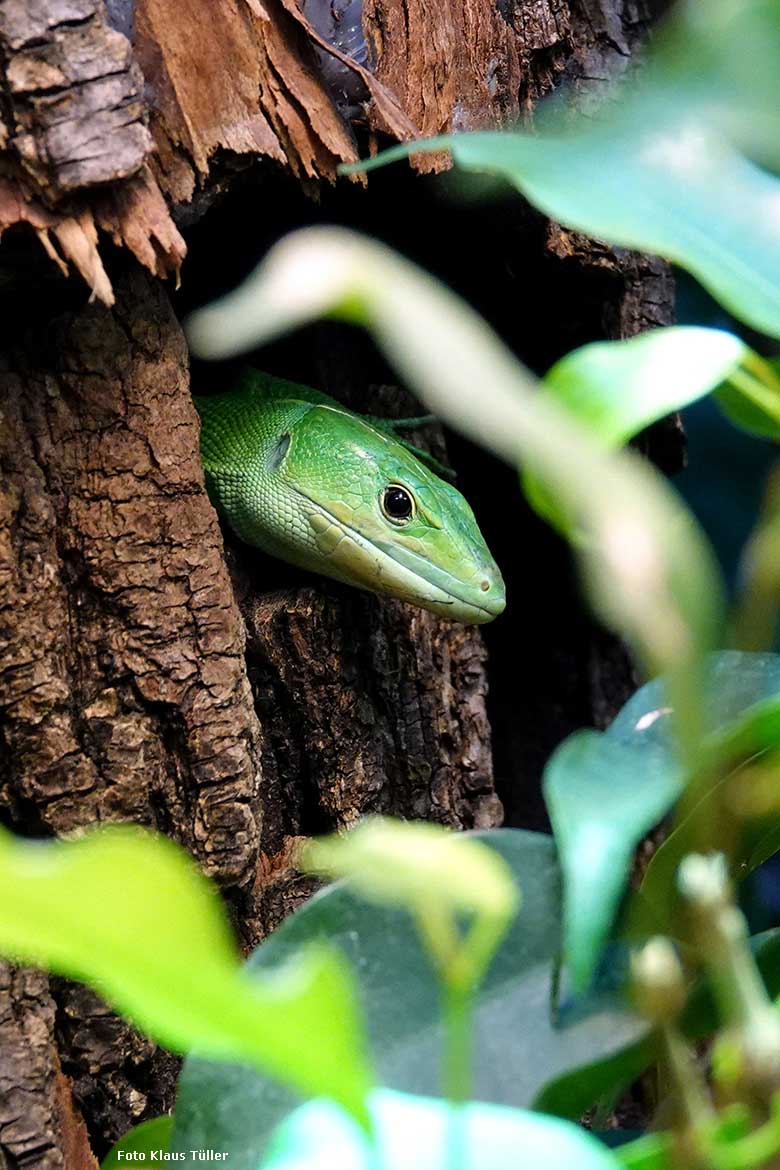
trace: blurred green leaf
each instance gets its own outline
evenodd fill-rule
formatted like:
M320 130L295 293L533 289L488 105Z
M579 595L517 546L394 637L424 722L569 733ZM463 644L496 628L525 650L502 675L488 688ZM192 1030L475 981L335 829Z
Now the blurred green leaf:
M671 919L678 900L675 885L675 877L681 860L705 841L727 853L732 873L737 880L743 880L760 864L778 851L779 837L780 811L767 821L769 825L756 842L743 822L735 816L727 842L719 823L720 818L728 815L728 807L723 808L723 792L735 776L739 777L741 769L736 769L734 775L726 776L710 789L707 793L679 823L651 859L640 890L639 922L643 922L647 908L655 916L662 910L666 920Z
M381 817L368 817L348 834L315 839L306 846L301 858L304 868L333 878L344 877L349 879L354 890L370 900L414 910L422 902L428 904L432 898L440 909L485 914L505 919L516 913L520 894L512 879L511 872L501 858L481 841L438 825L420 822L403 822Z
M750 708L736 722L712 742L712 756L722 760L723 765L715 780L677 822L673 830L653 855L646 870L640 889L641 902L656 913L663 913L668 920L677 901L676 876L680 863L687 854L705 846L726 853L734 877L742 881L760 864L775 852L780 828L780 807L760 817L761 831L758 842L750 831L750 819L746 811L740 816L723 794L742 771L740 765L747 763L748 770L753 771L763 754L780 747L780 692ZM780 657L772 673L776 685L780 685ZM769 780L777 769L773 763Z
M710 726L716 728L707 741L705 757L709 762L709 783L682 813L672 832L653 855L645 872L636 909L639 923L643 922L647 914L661 914L667 927L677 900L676 875L681 859L694 848L719 849L727 853L735 878L743 879L768 855L765 851L772 838L765 839L762 852L732 808L722 806L721 795L733 772L746 762L754 763L780 745L780 655L769 653L725 651L710 658L709 689ZM763 829L771 831L771 817Z
M616 1149L616 1157L624 1170L667 1170L674 1165L672 1158L673 1148L667 1135L654 1133L646 1135Z
M761 1134L753 1127L750 1109L744 1105L729 1105L716 1116L711 1127L698 1135L704 1149L703 1162L714 1170L747 1170L764 1164L766 1155L776 1152L777 1110L770 1127L764 1127ZM679 1162L677 1144L672 1133L653 1133L644 1136L616 1150L616 1156L624 1170L672 1170Z
M369 170L416 152L450 150L457 167L500 176L515 186L535 207L568 227L617 245L655 253L687 269L734 315L770 336L780 336L780 219L774 212L780 198L780 182L748 160L704 122L645 93L644 100L628 101L599 118L580 122L578 132L560 129L537 134L482 132L431 139L396 147L353 169Z
M583 421L609 446L622 444L650 424L710 392L731 375L752 351L737 337L725 331L691 326L678 326L651 330L628 340L592 343L571 352L553 366L543 379L543 386L569 411ZM778 392L776 429L780 435L780 396Z
M777 362L764 360L751 351L747 351L740 366L730 379L717 388L716 399L722 411L735 426L752 435L776 441L780 440L780 379Z
M649 53L646 69L625 79L596 110L573 119L564 102L543 104L537 116L537 133L472 133L403 144L367 161L341 168L344 173L372 169L411 154L449 149L458 167L504 177L544 213L570 227L615 244L657 253L689 270L732 313L771 336L780 336L780 283L777 279L780 256L780 182L740 152L754 150L771 164L780 161L776 68L780 44L778 0L712 0L706 5L689 0L679 5Z
M636 845L669 811L685 789L686 777L677 760L671 728L671 713L660 678L639 689L605 733L578 731L557 749L545 768L544 791L564 875L564 954L577 988L584 989L591 979L627 884ZM713 771L718 765L734 766L780 744L780 656L726 651L708 657L703 690L707 732L702 758ZM701 809L694 809L654 854L641 887L645 903L656 910L660 918L653 928L668 929L667 911L674 901L674 875L683 854L700 844L702 824L711 824ZM707 799L716 799L712 789Z
M503 1170L517 1165L519 1156L524 1170L620 1170L617 1157L582 1127L554 1118L485 1104L469 1103L457 1116L443 1101L380 1090L371 1095L371 1107L377 1138L379 1155L346 1115L327 1103L314 1102L300 1108L280 1126L261 1170L375 1170L379 1161L385 1170Z
M168 1152L173 1124L173 1116L163 1115L140 1123L127 1132L111 1149L101 1163L101 1170L119 1170L126 1167L128 1161L149 1161L153 1151ZM133 1154L145 1155L134 1159ZM155 1160L160 1160L158 1154Z
M353 890L372 902L402 907L412 914L420 937L442 983L442 1009L448 1040L442 1067L446 1070L445 1094L451 1101L468 1099L470 1092L470 1043L473 995L521 903L521 895L503 858L480 841L435 824L403 822L381 817L368 817L347 834L312 840L302 853L302 867L327 876L349 878Z
M667 94L668 98L718 126L729 139L773 162L778 161L778 136L780 121L777 99L777 63L780 58L780 7L777 0L709 0L706 5L697 0L678 0L657 37L647 82L653 89Z
M474 1093L479 1099L521 1107L530 1105L545 1083L574 1066L591 1065L589 1076L576 1084L566 1099L568 1115L577 1116L637 1064L636 1052L624 1053L646 1034L646 1025L607 990L578 1005L565 1004L555 1013L550 1000L560 940L559 876L551 837L508 829L468 835L500 853L524 895L523 910L511 925L475 998ZM444 1039L438 983L409 916L390 906L369 906L342 881L319 894L289 918L253 953L249 966L254 972L276 967L309 941L327 940L340 948L356 974L381 1083L409 1092L435 1096L439 1091L441 1050ZM204 1146L229 1150L231 1170L254 1170L273 1126L295 1105L289 1095L252 1071L188 1059L183 1069L177 1103L173 1150Z
M721 618L721 584L710 550L693 519L658 475L629 452L605 453L591 435L561 408L536 392L537 383L475 314L446 288L381 245L339 228L299 231L275 247L257 271L237 291L191 317L188 334L196 354L225 358L317 316L330 314L367 324L390 360L432 411L515 466L525 459L563 510L572 515L586 536L578 550L584 578L593 606L605 622L632 641L650 673L665 671L672 689L679 734L689 753L696 753L700 735L697 671L701 653L715 642ZM600 174L608 169L600 158L595 170Z
M0 829L0 954L85 981L152 1038L175 1051L197 1050L219 1059L245 1060L303 1092L332 1096L361 1120L370 1077L349 973L339 956L323 946L296 957L284 970L270 972L261 980L249 980L240 965L238 952L216 891L180 848L162 836L123 826L96 830L77 840L52 844L22 842Z
M732 620L731 637L732 643L744 650L767 648L776 644L780 625L780 466L775 466L769 475L760 517L742 553L739 592Z
M714 391L725 412L739 426L761 436L780 439L780 380L770 363L764 361L736 336L721 330L684 326L656 329L624 341L592 343L570 353L553 366L542 381L547 392L571 414L587 425L599 442L609 449L623 444L648 425ZM524 474L525 492L538 511L564 529L567 525L532 474Z
M334 835L309 842L302 852L302 867L327 876L348 878L352 889L371 902L403 908L413 916L415 927L442 985L441 1007L447 1042L442 1056L442 1093L451 1103L467 1101L471 1094L471 1048L475 994L520 903L521 895L504 860L482 842L438 825L403 822L381 817L368 817L346 835Z
M745 873L751 873L771 857L780 852L780 815L776 822L760 836L752 848L745 864Z
M564 952L576 988L583 992L590 983L604 943L609 934L617 906L624 894L636 846L650 829L662 819L682 791L683 773L671 760L662 768L645 769L640 751L594 731L581 731L568 738L553 754L544 772L544 794L556 839L564 877Z

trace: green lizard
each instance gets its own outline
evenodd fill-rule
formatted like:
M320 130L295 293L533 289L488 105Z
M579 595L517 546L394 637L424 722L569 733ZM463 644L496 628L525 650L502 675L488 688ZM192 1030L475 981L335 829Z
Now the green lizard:
M201 449L208 491L219 512L242 540L292 564L380 594L390 595L459 622L474 624L489 622L505 609L504 583L464 496L432 470L436 462L394 434L397 421L358 416L320 392L251 370L245 372L234 393L194 399L201 418Z

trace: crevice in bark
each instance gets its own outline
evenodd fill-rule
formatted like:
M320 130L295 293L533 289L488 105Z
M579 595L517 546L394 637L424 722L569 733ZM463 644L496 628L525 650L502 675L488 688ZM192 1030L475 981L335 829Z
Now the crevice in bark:
M386 240L444 279L477 307L527 365L540 374L569 350L598 338L626 336L671 321L673 295L670 272L661 262L604 246L547 221L511 193L498 191L483 207L465 201L450 176L422 179L401 166L372 176L367 192L326 193L317 206L297 197L284 180L263 186L270 230L250 224L256 198L250 176L225 211L191 234L193 261L189 285L176 299L183 313L210 288L235 285L280 233L305 223L338 222ZM605 726L637 683L623 648L585 615L568 549L523 503L514 473L458 436L447 436L458 479L505 574L509 599L507 614L474 637L489 650L487 708L492 734L497 789L511 825L548 827L539 785L542 767L556 745L578 726ZM350 329L319 325L260 351L251 359L261 368L323 388L355 408L399 415L415 413L414 403L393 389L377 393L376 387L394 377L365 336ZM673 421L650 431L640 443L669 473L680 469L683 456L682 432ZM229 385L235 369L230 365L195 365L195 379L211 392ZM296 579L283 565L269 568L280 591ZM282 592L273 613L290 617ZM253 675L269 688L268 677L253 663ZM249 252L238 245L249 237L255 245ZM381 680L384 672L371 670L364 677ZM288 733L299 746L300 728ZM339 604L337 587L325 585ZM290 642L290 630L283 630L282 644ZM251 594L248 583L238 596Z
M63 1071L69 1077L74 1102L88 1120L95 1156L101 1159L130 1126L169 1111L174 1105L176 1080L181 1064L180 1059L160 1049L108 1009L100 998L85 988L56 979L51 987L56 1009L56 1037L63 1056ZM82 1170L77 1163L72 1170Z

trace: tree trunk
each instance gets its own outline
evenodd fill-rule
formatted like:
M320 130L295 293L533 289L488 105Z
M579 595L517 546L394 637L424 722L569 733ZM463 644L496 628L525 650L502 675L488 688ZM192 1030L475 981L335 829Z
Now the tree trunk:
M236 281L284 230L319 220L343 222L381 235L442 276L480 308L528 364L541 369L576 344L601 336L624 336L670 319L672 285L663 264L606 248L547 222L513 196L485 209L441 198L448 181L402 169L334 187L335 168L390 137L508 124L566 77L582 95L593 79L624 69L652 13L637 0L403 0L365 0L338 23L321 0L206 0L10 0L0 9L3 103L0 229L11 228L0 252L3 346L0 431L0 817L21 835L56 835L103 821L128 820L155 827L179 840L221 886L245 946L253 945L311 890L289 861L298 838L349 825L366 812L384 812L467 828L501 823L544 826L538 779L554 744L578 725L604 725L633 684L624 651L584 616L563 546L522 508L514 475L460 438L448 437L450 457L507 579L510 606L501 620L482 633L303 574L260 556L223 534L204 490L181 315ZM80 987L0 966L0 1167L84 1169L133 1123L171 1107L177 1066ZM411 405L366 339L334 326L314 328L257 356L263 368L320 386L349 404L403 416ZM681 458L680 433L667 426L650 435L649 452L670 467ZM225 384L231 368L193 369L196 388ZM440 456L448 451L438 427L426 436ZM189 247L179 292L163 281L177 272Z

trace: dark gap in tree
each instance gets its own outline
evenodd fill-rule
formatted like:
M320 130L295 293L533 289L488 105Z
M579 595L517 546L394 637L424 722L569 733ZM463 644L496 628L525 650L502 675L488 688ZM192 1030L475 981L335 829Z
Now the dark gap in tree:
M249 176L188 233L190 256L175 304L181 315L235 286L285 232L313 224L336 223L380 238L438 276L478 309L526 365L540 374L571 348L608 335L605 316L624 291L622 280L606 267L585 266L576 258L559 260L546 249L548 222L505 187L476 204L479 191L456 175L416 176L403 165L370 176L368 190L345 183L323 190L319 203L307 198L287 176L265 174L259 183ZM507 581L507 613L483 630L490 657L488 711L492 727L496 784L510 825L534 828L549 827L539 788L543 765L557 743L577 727L593 723L588 662L596 632L582 605L567 548L523 503L515 473L461 436L447 433L447 444L459 485L471 503ZM249 356L249 362L276 375L319 387L357 409L378 409L371 387L395 382L395 376L366 334L350 327L325 323L306 328ZM294 587L308 575L238 546L229 535L243 569L262 590ZM214 364L193 361L194 391L215 392L228 386L243 361ZM313 804L306 800L306 832L324 828Z

